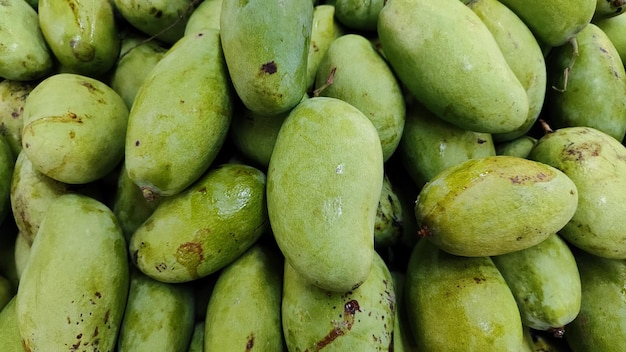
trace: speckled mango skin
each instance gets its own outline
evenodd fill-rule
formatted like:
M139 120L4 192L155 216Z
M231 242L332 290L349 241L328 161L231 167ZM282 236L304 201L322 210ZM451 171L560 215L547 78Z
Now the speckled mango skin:
M269 164L267 187L267 201L269 218L276 242L291 265L308 282L327 290L345 292L360 285L368 276L372 264L374 224L383 181L383 169L382 150L376 129L368 118L354 106L338 99L326 97L315 97L302 102L289 115L281 127Z
M623 215L626 211L626 181L623 177L626 173L626 148L619 142L605 133L589 127L570 127L559 129L542 137L531 151L529 158L552 166L562 171L575 183L578 190L578 206L572 218L558 233L571 244L591 253L602 257L626 259L626 235L623 230Z
M375 253L370 276L357 288L344 293L326 291L308 283L285 261L283 288L282 313L283 330L287 347L290 352L322 351L360 352L389 351L393 344L393 333L395 309L395 297L394 284L390 271L380 256Z
M129 273L126 246L121 230L112 212L103 204L87 196L68 194L57 198L47 212L31 248L31 254L20 281L17 294L17 305L18 325L26 351L54 351L70 350L75 346L90 350L110 351L114 349L127 298L129 285Z
M562 172L555 168L545 164L521 158L509 156L493 156L477 159L471 159L443 171L425 185L418 196L415 207L415 213L420 232L439 247L449 253L473 257L505 254L530 247L541 242L567 224L576 210L578 202L578 192L575 184Z
M226 266L249 248L269 226L267 215L265 191L266 179L265 174L253 167L241 164L225 164L212 169L192 186L175 196L164 198L152 214L133 234L129 242L129 249L133 262L142 272L156 280L172 283L192 281L206 276Z
M420 240L413 249L408 264L405 281L405 305L413 334L419 351L439 352L492 351L523 351L523 330L520 314L513 296L504 279L493 262L489 257L467 257L451 255L439 249L427 240Z
M493 261L505 279L515 298L519 308L524 325L537 330L561 329L579 314L581 298L581 286L579 272L573 255L566 242L557 235L553 234L539 244L519 251L492 257Z
M281 307L283 280L283 259L280 253L272 248L261 245L255 245L226 267L221 272L216 282L207 306L204 335L204 351L211 351L235 352L243 351L283 351L283 336L281 321Z
M310 0L293 0L289 1L275 0L223 0L220 17L220 35L225 58L233 85L243 104L250 110L260 114L272 115L287 111L297 105L307 89L307 61L312 27L313 5ZM259 40L259 33L263 33L262 40Z
M378 33L384 54L399 79L413 96L437 116L464 129L477 132L496 133L506 133L516 130L526 121L529 105L526 91L507 63L496 41L485 25L476 14L459 0L447 0L435 2L424 0L388 0L378 16ZM415 22L423 25L414 26Z
M125 153L125 163L129 177L143 189L148 198L162 196L171 196L180 192L198 179L208 168L215 158L225 139L232 116L233 104L233 95L221 49L219 31L214 29L206 29L192 35L186 36L175 44L155 66L138 91L129 114Z

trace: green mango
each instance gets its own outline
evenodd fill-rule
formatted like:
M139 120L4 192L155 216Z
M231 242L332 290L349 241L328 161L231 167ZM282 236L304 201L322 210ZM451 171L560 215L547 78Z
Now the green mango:
M220 45L220 32L214 29L207 29L192 35L186 36L177 42L154 67L139 89L129 115L126 138L125 163L129 176L143 191L146 199L154 199L160 196L171 196L181 192L204 174L214 160L226 138L232 115L234 98L229 85L227 72Z
M328 4L321 4L314 7L313 13L311 34L307 59L307 81L306 85L307 89L313 87L318 67L332 42L338 37L344 34L344 30L338 22L335 16L335 6Z
M413 96L437 116L461 128L477 132L494 133L509 133L521 127L527 119L529 107L528 97L525 89L509 66L498 44L487 27L476 14L459 0L442 0L435 2L424 0L388 0L379 15L378 34L385 56L399 79Z
M489 257L467 257L451 255L439 249L429 241L420 239L412 251L406 271L405 288L406 309L419 351L437 352L474 351L523 351L523 328L519 311L511 291L497 268Z
M156 280L171 283L192 281L206 276L222 268L237 258L251 246L268 227L265 191L266 177L262 172L252 166L232 164L224 164L213 168L192 186L175 196L164 198L151 215L132 235L129 242L129 248L133 262L142 272Z
M332 4L336 9L335 17L346 27L352 30L376 32L377 26L377 22L379 14L386 2L385 0L334 0L326 2Z
M383 183L374 226L374 243L376 248L389 247L397 243L402 235L403 229L403 217L405 213L403 206L398 196L397 190L391 182L388 175L384 174Z
M546 65L542 50L535 37L527 26L514 12L497 0L471 0L468 4L469 8L477 14L492 34L504 56L509 66L525 89L528 97L529 109L525 122L515 131L502 134L494 134L492 138L496 141L512 140L523 135L529 131L538 118L543 106L545 95L547 78Z
M24 349L17 322L16 300L15 295L1 311L0 309L0 341L2 341L2 348L3 352L24 352Z
M411 330L410 321L408 317L408 312L406 308L406 299L404 295L405 289L406 276L405 273L397 271L391 271L391 275L393 280L395 291L395 309L394 318L393 341L393 348L389 351L396 352L415 352L419 351Z
M185 28L190 15L193 10L195 1L191 0L108 0L113 3L116 9L127 22L144 33L165 43L171 45L183 37Z
M567 175L556 168L543 163L511 156L493 156L476 159L471 159L443 171L423 187L418 196L415 207L415 213L421 236L426 237L440 248L452 254L472 257L500 255L528 248L541 242L565 226L576 212L578 201L578 193L576 185Z
M493 261L506 281L516 300L521 314L523 324L536 330L562 331L565 325L572 321L580 311L581 291L580 275L573 255L566 242L556 234L552 234L543 241L536 245L519 251L492 257Z
M506 155L518 157L523 158L527 158L530 152L536 143L537 139L533 137L528 135L524 135L513 140L500 143L496 144L495 148L496 152L496 155Z
M623 34L626 29L626 16L617 16L598 20L592 22L603 31L615 48L619 55L622 63L626 62L626 38Z
M626 95L626 72L618 52L608 37L600 28L593 24L589 24L576 37L578 45L578 55L571 69L564 73L570 62L573 48L569 44L553 49L547 59L549 79L552 86L546 93L546 121L554 128L581 126L587 126L603 131L622 142L626 133L626 100L622 98Z
M293 0L289 1L275 0L223 0L220 17L220 35L225 59L234 88L244 105L253 112L266 115L274 115L289 110L299 103L306 90L307 59L312 28L313 6L311 0Z
M111 88L104 83L95 79L77 74L63 73L48 77L34 88L28 96L24 105L24 125L22 135L22 145L25 153L35 169L44 174L59 181L71 184L85 184L100 179L113 170L124 156L124 141L128 120L128 110L122 98Z
M597 0L554 0L550 1L538 0L501 0L501 2L515 12L527 25L539 42L543 42L546 46L555 47L561 46L577 35L591 20L594 14Z
M496 154L491 134L471 131L458 127L437 117L418 102L411 102L407 108L406 120L403 133L399 145L398 152L401 162L416 185L420 188L439 173L448 168L470 159L491 156Z
M328 77L332 75L332 84L320 91L319 95L340 99L352 105L360 110L371 120L378 132L383 152L383 160L387 161L395 151L399 143L403 133L406 111L403 92L390 67L366 38L357 34L346 34L334 40L330 45L317 70L315 88L320 89L325 85Z
M284 122L279 132L270 161L267 176L267 203L269 218L276 242L289 263L308 282L326 290L346 292L359 286L369 275L374 251L373 230L384 177L382 151L377 131L369 119L355 107L341 100L328 97L315 97L304 101L294 108Z
M388 351L393 345L393 337L395 306L395 290L391 274L385 263L379 255L375 253L371 273L362 285L355 289L345 292L331 292L308 283L289 263L285 261L282 307L282 322L285 340L289 351L329 351L353 352Z
M185 351L190 343L194 325L194 297L190 285L177 285L160 282L146 276L137 270L130 270L129 292L123 319L121 325L117 342L117 348L118 352L131 351Z
M5 0L0 3L0 77L10 80L28 81L42 78L50 73L53 65L52 56L39 26L39 18L36 10L31 7L25 0Z
M15 267L18 281L20 279L26 267L26 265L30 256L31 244L27 241L26 237L19 232L15 240L13 258L14 256Z
M626 147L609 135L593 128L578 126L558 129L541 137L529 155L529 158L552 166L562 171L574 182L578 191L578 206L572 218L558 233L571 244L598 256L611 258L626 259L626 234L622 229L623 214L626 210L626 152Z
M222 270L217 280L209 301L206 313L204 336L204 351L248 351L261 350L278 352L283 351L283 336L281 321L281 307L283 280L283 259L280 253L269 247L255 245Z
M11 187L11 181L14 170L15 159L11 150L10 146L3 136L0 136L0 224L4 221L6 217L12 215L10 211L11 207L10 199Z
M565 327L565 338L573 352L606 352L620 350L626 339L626 306L624 302L624 282L626 282L626 260L620 259L613 259L598 257L581 250L573 250L579 268L582 286L581 310L577 317Z
M25 82L10 80L5 80L0 82L0 136L4 137L9 144L16 159L22 148L21 144L23 124L23 113L25 101L27 97L37 84L30 82Z
M204 335L205 325L206 325L204 321L199 321L195 323L195 324L188 350L188 352L204 352Z
M206 28L220 29L220 17L222 4L223 0L204 0L198 4L189 17L185 26L184 35L193 34Z
M18 324L24 347L28 351L58 351L82 348L95 350L110 351L114 349L128 294L129 284L129 271L125 241L121 230L113 214L104 204L87 196L68 194L59 197L52 203L43 220L31 249L31 254L17 290L17 306Z
M65 72L95 77L103 74L114 66L120 52L120 44L112 1L108 0L81 1L73 0L40 0L38 6L39 25L47 44Z
M625 0L597 0L594 15L592 21L608 18L615 17L623 13L626 2Z

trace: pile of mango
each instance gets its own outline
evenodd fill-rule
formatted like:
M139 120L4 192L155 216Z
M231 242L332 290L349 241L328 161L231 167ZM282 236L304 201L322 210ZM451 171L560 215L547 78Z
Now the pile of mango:
M0 0L0 351L415 351L419 352L456 351L626 351L626 111L626 17L620 0Z

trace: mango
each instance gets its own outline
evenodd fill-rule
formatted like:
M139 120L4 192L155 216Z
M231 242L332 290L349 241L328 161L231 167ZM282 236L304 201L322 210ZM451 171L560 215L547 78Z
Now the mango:
M489 257L466 257L451 255L441 250L426 240L420 240L412 251L406 271L405 288L405 305L418 351L438 352L471 351L523 351L523 328L519 311L514 298L504 279L493 262Z
M210 166L226 138L232 115L233 98L219 41L220 35L218 30L208 29L186 37L176 43L154 67L141 85L129 114L125 153L125 163L129 177L142 189L147 199L154 199L160 196L171 196L179 193L201 177Z
M324 97L315 97L304 101L291 111L280 129L270 161L267 176L267 208L273 234L279 247L289 263L307 282L329 291L346 292L359 286L368 276L372 265L374 224L384 176L382 150L377 131L371 121L359 110L350 104L336 98Z
M21 0L7 0L0 3L0 77L10 80L28 81L42 78L51 72L53 65L52 56L39 26L38 12L25 1Z
M569 66L573 48L569 44L553 49L547 60L549 79L552 88L548 89L546 97L546 121L554 128L581 126L592 127L608 134L622 142L626 133L626 102L623 98L626 94L626 72L618 52L608 37L600 28L593 24L588 24L576 37L578 45L578 54L573 65L565 76L565 69Z
M13 153L14 158L18 158L17 157L22 148L21 141L22 137L24 104L27 97L37 83L8 80L0 81L0 136L4 137L9 144Z
M396 298L395 303L393 339L393 352L416 352L418 351L416 343L411 330L410 321L408 318L408 312L406 308L405 287L406 277L405 273L393 270L391 273L394 285Z
M319 64L316 75L315 88L320 89L332 74L332 84L322 90L318 95L336 98L351 104L365 114L372 122L378 132L383 152L383 160L387 161L395 151L402 137L405 121L406 110L402 90L391 69L386 62L366 38L357 34L346 34L333 41Z
M382 0L368 0L364 1L358 0L333 0L326 2L333 5L336 9L336 18L346 27L352 30L363 31L376 31L377 27L377 22L379 14L383 7L386 1Z
M344 30L335 17L335 7L327 3L315 6L313 12L312 24L309 47L307 58L307 81L306 85L307 89L312 88L315 82L315 78L320 61L322 60L332 42L338 37L344 34Z
M46 213L31 249L31 254L17 290L17 306L18 324L24 347L28 351L44 351L76 349L80 348L107 351L114 349L128 294L129 273L126 246L121 230L112 212L102 203L86 196L69 194L58 197Z
M552 234L543 241L536 245L519 251L492 257L494 263L506 281L515 298L521 314L523 324L536 330L549 330L556 333L562 332L565 325L571 322L579 313L581 301L581 287L579 271L573 255L566 242L556 234Z
M77 74L61 73L49 77L37 85L27 97L24 107L24 125L22 135L22 148L35 169L49 177L65 183L74 184L85 184L102 178L114 169L124 156L124 141L128 120L128 110L122 98L110 87L98 80Z
M10 213L11 206L10 202L11 184L12 175L14 170L14 156L8 143L4 137L0 136L0 225Z
M266 115L274 115L289 110L299 103L306 90L307 59L310 41L313 13L313 3L309 0L276 1L258 0L223 0L220 18L220 37L229 74L237 94L245 106L253 112ZM259 33L263 33L263 38L259 41Z
M15 295L1 311L0 309L0 341L2 341L2 348L3 352L24 352L24 350L17 322L16 303Z
M623 64L626 61L626 38L622 35L620 35L624 32L626 25L626 16L615 16L613 17L596 20L593 23L603 31L609 39L617 51Z
M117 350L121 352L128 351L185 351L190 343L194 325L194 297L190 285L177 285L159 282L148 277L135 269L130 271L129 292L123 319L121 325L117 342Z
M528 248L541 242L564 227L570 220L576 211L578 202L578 193L576 185L567 175L556 168L540 162L509 156L494 156L469 160L444 170L423 187L416 200L415 213L420 233L446 252L457 255L474 257L500 255Z
M24 236L18 233L15 240L13 256L18 282L21 277L26 267L27 262L30 255L31 245Z
M380 255L374 254L371 275L358 288L345 292L331 292L310 284L286 261L284 270L282 310L282 323L287 349L291 351L357 351L363 352L390 350L393 346L393 335L395 308L395 294L392 275Z
M425 0L388 0L378 16L378 34L385 56L399 79L413 96L437 116L464 129L477 132L494 133L506 133L514 131L521 127L527 119L529 107L528 97L525 89L509 66L492 34L478 16L459 0L446 0L434 2Z
M283 283L283 259L279 251L263 245L255 245L226 267L220 273L210 297L207 308L204 335L204 351L251 351L257 350L283 352L283 335L281 321L281 306ZM227 324L223 322L232 322Z
M374 243L376 248L389 247L397 243L402 235L403 230L403 219L405 212L402 204L397 194L397 190L391 182L388 175L384 174L383 183L379 203L377 209L376 218L374 228Z
M594 14L596 7L596 0L555 0L551 1L535 0L502 0L501 2L515 12L526 24L536 37L538 41L549 47L557 47L562 45L576 36L591 20Z
M151 215L132 235L129 242L129 249L133 263L145 274L154 279L170 283L193 281L213 273L227 265L248 249L268 227L265 190L266 182L265 174L253 167L241 164L224 164L213 168L189 188L175 196L164 198Z
M495 148L496 152L496 155L506 155L518 157L523 158L527 158L530 152L534 146L537 141L537 138L528 135L524 135L513 140L496 144Z
M206 28L220 29L220 21L221 9L223 0L206 0L201 2L200 2L190 15L185 26L184 35L192 34Z
M574 182L578 191L578 206L571 219L558 233L571 244L595 255L610 258L626 259L626 234L621 229L622 220L626 205L626 147L609 135L593 128L579 126L558 129L541 137L529 155L529 158L552 166L562 171Z
M154 37L160 41L168 45L172 45L183 37L185 28L190 15L194 8L194 1L190 0L113 0L112 2L117 10L125 20L133 26L149 36Z
M189 346L188 352L204 352L204 339L205 321L197 321L194 326L194 328Z
M626 1L622 0L597 0L594 15L592 21L600 20L601 19L614 17L618 15L623 13Z
M72 73L94 77L100 76L114 66L120 50L120 44L112 1L108 0L83 1L69 0L40 0L38 6L39 26L47 44L62 68L63 72Z

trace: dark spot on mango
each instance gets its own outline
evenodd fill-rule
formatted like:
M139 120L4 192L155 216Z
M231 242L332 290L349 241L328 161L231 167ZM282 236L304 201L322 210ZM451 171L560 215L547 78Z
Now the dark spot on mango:
M96 292L95 295L97 298L101 298L102 296L100 292Z
M139 146L140 145L140 141L138 140L135 141L135 146Z
M361 312L359 304L357 300L351 300L346 302L344 306L344 314L339 316L343 318L342 321L333 321L334 328L327 334L324 338L317 342L312 350L306 349L305 352L310 351L318 351L322 349L327 346L334 341L339 337L344 335L350 331L355 321L355 315L357 311Z
M277 72L277 66L275 62L274 61L270 61L261 65L261 71L262 73L273 74Z
M75 137L75 133L74 131L70 131L69 134L70 139L76 138Z
M94 337L98 336L99 333L98 326L96 326L93 334Z
M108 310L105 312L104 319L104 324L107 324L109 320L110 310Z
M476 283L479 284L485 281L486 281L486 279L482 277L475 277L473 278Z
M245 351L247 352L251 351L254 345L254 334L252 333L249 334L247 338L246 349Z
M487 142L488 141L481 138L478 138L477 141L478 144L483 144Z
M166 264L162 262L160 263L159 264L155 266L155 268L158 272L162 272L166 270L167 268L167 264Z
M177 262L184 266L189 272L191 276L195 278L199 277L198 272L198 267L204 258L203 254L203 250L201 244L194 242L187 242L180 245L176 251L175 255Z

